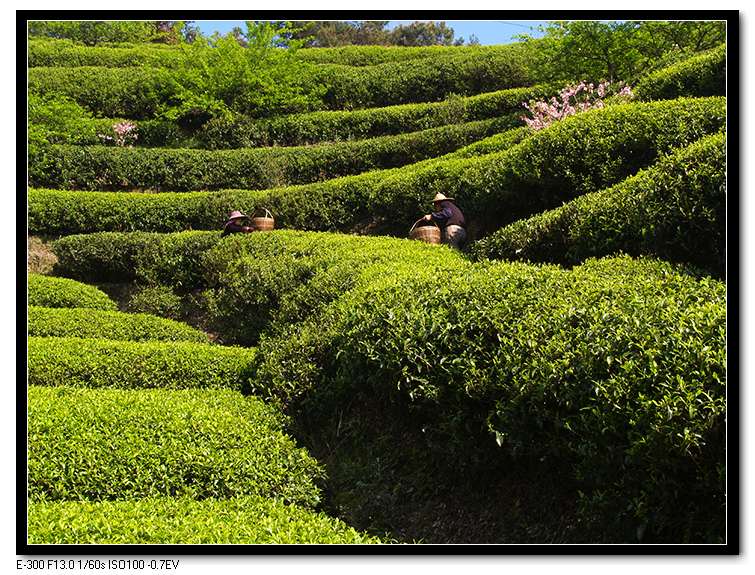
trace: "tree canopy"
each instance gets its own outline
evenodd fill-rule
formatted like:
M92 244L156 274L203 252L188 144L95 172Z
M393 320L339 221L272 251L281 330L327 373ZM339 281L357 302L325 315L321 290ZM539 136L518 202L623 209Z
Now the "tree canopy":
M304 41L304 47L332 47L350 45L391 45L414 46L449 45L460 45L464 43L464 38L455 38L453 28L448 27L445 22L417 21L407 25L399 25L391 30L387 29L388 21L292 21L291 25L295 30L290 37Z
M68 39L92 46L105 43L158 43L177 44L183 41L192 41L200 34L198 28L189 21L137 21L116 20L112 21L29 21L28 26L28 33L30 37L46 37L58 39Z
M533 45L532 61L548 79L581 78L597 81L604 80L633 81L639 75L653 68L662 67L681 57L717 46L725 40L725 21L552 21L539 29L545 35L538 40L526 34L517 37Z

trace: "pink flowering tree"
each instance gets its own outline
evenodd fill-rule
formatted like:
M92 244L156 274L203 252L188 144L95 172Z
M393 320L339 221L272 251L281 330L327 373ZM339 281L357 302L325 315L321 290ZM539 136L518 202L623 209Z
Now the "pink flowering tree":
M633 96L631 89L628 85L619 84L617 91L608 80L601 82L597 85L583 81L578 84L568 86L562 90L558 97L553 97L548 101L538 101L532 100L528 103L522 103L531 116L526 115L521 117L527 126L535 130L539 130L548 126L554 122L577 113L593 109L599 109L605 107L604 98L610 95L616 96L616 98L630 100Z
M132 147L138 138L137 130L137 126L135 123L125 120L112 125L113 136L102 134L98 134L98 137L105 143L112 143L117 146L122 147Z

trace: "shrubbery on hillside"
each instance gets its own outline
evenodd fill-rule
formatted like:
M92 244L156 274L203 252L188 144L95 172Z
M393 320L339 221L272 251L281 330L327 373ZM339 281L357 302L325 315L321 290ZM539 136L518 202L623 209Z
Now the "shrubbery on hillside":
M511 117L450 125L417 132L358 141L297 147L248 148L235 150L218 150L154 149L115 147L52 146L44 150L45 161L40 167L35 156L30 157L29 176L31 185L63 189L117 190L132 188L177 191L219 189L231 184L239 188L262 189L319 181L356 173L408 164L445 154L480 139L511 128L519 122L515 115Z
M251 343L262 333L254 385L258 394L296 404L305 398L311 416L337 406L348 397L360 401L379 398L406 401L440 459L454 457L457 465L496 466L510 457L545 458L557 465L574 466L574 476L584 488L585 519L612 518L629 530L644 524L655 537L674 539L677 529L689 529L689 540L699 540L719 532L723 493L717 470L723 463L723 412L725 401L725 284L707 279L697 280L663 263L623 258L588 263L571 271L520 264L470 264L453 250L409 241L280 231L218 240L201 261L189 256L180 270L171 263L161 279L197 277L211 290L213 317L237 338ZM178 234L164 255L166 263L191 238L195 247L213 234ZM142 234L147 251L155 249L151 234ZM144 257L140 274L155 277ZM633 539L633 532L617 532L616 540ZM116 242L121 235L99 234L103 241ZM256 318L255 324L235 321L239 316Z
M483 230L493 230L519 219L557 206L580 195L613 185L651 164L660 156L719 130L726 124L725 98L702 98L613 106L573 116L535 134L502 152L469 158L438 159L389 171L368 173L315 184L262 191L227 191L211 193L162 194L136 194L29 190L29 231L63 234L113 230L176 231L186 229L219 229L230 209L241 209L248 213L263 205L275 214L277 227L317 230L354 230L368 223L377 224L382 233L405 234L413 222L429 208L429 202L436 191L456 198L470 221Z
M315 67L308 77L303 78L305 92L319 90L319 86L327 86L323 106L327 109L354 109L410 103L439 101L451 94L472 95L504 89L526 86L534 83L518 50L507 49L500 53L455 54L404 62L393 62L360 68L332 64ZM99 116L122 117L133 119L151 118L165 105L176 101L180 89L166 68L109 68L101 66L84 66L67 68L51 67L29 68L29 92L41 94L53 93L70 98Z
M299 145L331 140L346 140L377 137L484 119L505 116L521 111L521 103L529 98L545 97L557 93L557 85L539 85L528 88L515 88L465 97L452 95L440 102L400 105L349 111L326 111L287 115L268 120L258 121L249 119L213 120L207 123L197 136L207 146L213 148L238 147L268 145Z
M157 340L162 341L188 341L210 343L207 334L193 328L189 325L145 314L130 314L114 311L109 311L80 308L49 308L37 306L28 306L28 337L61 337L98 338L114 340L143 341Z
M158 110L176 94L176 86L167 70L138 67L134 68L80 67L74 68L40 67L28 69L28 89L31 94L64 96L71 99L91 112L97 117L121 117L135 119L145 119L154 117Z
M253 495L309 506L315 506L321 497L315 483L323 474L317 462L283 433L283 420L278 412L256 399L226 390L199 391L195 390L95 390L30 386L29 391L29 446L28 469L29 498L33 501L88 500L93 501L136 499L151 497L187 497L195 499L221 499Z
M694 264L719 276L725 274L726 173L725 134L721 133L703 139L666 157L634 176L609 189L584 195L560 207L514 223L478 241L473 248L474 256L512 260L516 259L573 265L589 257L602 256L621 251L633 255L653 255L667 260Z
M56 308L88 308L104 310L116 310L116 304L104 292L93 286L88 285L69 279L53 277L37 274L28 274L28 305Z
M143 342L69 337L28 337L28 380L30 385L89 387L111 387L140 389L153 388L173 389L192 388L230 388L236 390L249 390L253 372L254 349L219 346L185 341L147 341Z
M694 56L645 76L636 86L635 93L638 99L645 100L652 100L671 99L686 96L695 96L699 97L721 95L726 95L726 48L725 44L716 48Z
M80 501L32 502L29 507L29 543L80 544L357 544L382 543L379 539L357 532L341 521L296 505L287 505L278 500L255 496L247 496L221 500L213 499L197 500L184 497L163 497L132 501Z

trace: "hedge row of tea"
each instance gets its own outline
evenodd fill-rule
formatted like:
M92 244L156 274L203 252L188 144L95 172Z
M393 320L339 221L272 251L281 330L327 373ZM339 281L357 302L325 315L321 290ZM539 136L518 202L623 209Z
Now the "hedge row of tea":
M510 44L512 45L482 46L344 46L337 47L300 49L296 54L299 59L316 64L337 64L353 66L368 66L392 62L415 61L419 59L431 59L462 54L468 57L493 56L518 56L522 51L522 45Z
M310 407L337 406L348 397L389 397L397 391L416 412L416 421L443 451L435 456L487 461L493 451L504 457L525 455L571 466L586 495L584 518L616 518L620 524L634 528L651 519L644 507L655 509L650 529L659 538L676 536L675 517L719 517L724 494L717 473L723 462L723 417L725 401L725 284L709 279L698 279L659 262L622 258L593 261L568 271L556 267L506 263L470 264L454 251L403 240L280 231L219 239L214 234L195 232L163 236L156 234L99 234L90 237L89 253L97 254L99 246L129 245L141 277L176 283L191 278L213 298L215 319L240 341L260 341L254 386L257 393L289 403L308 398ZM77 269L87 269L83 238L70 237L54 244L68 247ZM141 243L145 254L162 254L163 273L150 268L150 257L139 256ZM240 315L261 320L253 326L233 321ZM694 525L691 540L706 537ZM170 256L180 252L187 256L180 264ZM617 541L634 535L621 532Z
M232 150L151 149L120 147L52 145L41 148L29 157L29 179L32 186L62 189L117 190L122 189L146 189L179 191L220 189L231 184L240 188L260 189L314 182L367 171L395 167L442 155L481 139L514 127L519 122L514 116L460 124L456 124L417 132L358 141L298 147L251 148Z
M189 231L171 234L144 232L104 232L64 236L50 244L58 260L54 270L57 274L84 281L103 281L124 283L136 280L140 283L155 284L169 284L183 291L187 291L204 285L203 270L211 249L222 239L218 232ZM229 236L221 241L233 241L234 236Z
M240 119L232 120L219 119L208 122L196 136L207 148L241 147L279 145L302 145L320 142L370 138L427 129L447 125L500 117L523 113L522 102L553 96L561 86L556 84L542 84L531 87L500 90L467 97L451 96L440 102L394 105L350 111L324 111L287 115L267 120Z
M29 337L61 337L94 338L129 341L188 341L198 343L209 343L208 335L184 323L147 314L137 314L81 308L52 308L29 305L27 312L27 328Z
M276 231L266 233L222 238L214 232L189 232L162 234L141 232L121 233L107 232L63 237L52 245L58 259L58 273L84 279L92 277L92 270L97 268L112 281L168 285L183 293L192 290L205 290L206 315L227 338L245 344L253 344L261 333L273 323L288 323L313 312L329 302L353 282L359 269L398 258L414 265L456 265L464 261L459 253L425 244L404 240L295 231ZM316 291L307 282L323 268L330 272L316 281ZM239 317L254 318L254 321L238 321ZM117 259L108 259L116 254L123 254ZM254 254L240 259L240 254Z
M404 235L414 221L428 210L430 200L437 191L455 198L469 219L478 221L483 229L491 230L558 205L583 194L611 186L652 164L659 156L723 129L726 119L725 98L692 98L667 101L613 106L572 116L536 133L504 151L470 158L437 159L384 172L373 172L309 185L252 192L232 190L212 193L154 194L78 192L31 189L29 195L29 229L31 233L67 234L100 231L170 231L219 228L231 208L249 212L263 205L275 214L277 227L350 231L365 223L378 224L382 232Z
M37 306L55 308L83 308L115 311L117 307L115 302L104 292L95 287L68 279L53 277L34 273L28 275L27 293L28 297L27 302L29 306Z
M280 145L285 146L306 145L324 142L363 139L430 129L448 125L518 115L523 112L522 103L531 99L553 96L561 86L556 84L545 84L526 88L517 88L486 93L470 97L451 96L440 102L417 104L407 104L351 111L325 111L285 115L270 119L260 120L241 116L231 119L218 118L211 120L194 132L180 128L174 122L157 119L136 121L137 140L132 144L138 147L197 147L209 149L221 149ZM81 145L95 145L103 143L100 135L114 137L113 126L124 118L97 118L81 121L86 127L74 133L61 134L59 125L55 127L56 134L54 143L67 143Z
M635 88L635 94L639 99L646 100L670 99L685 96L696 96L700 97L726 94L726 46L724 44L716 48L682 61L676 64L650 74L642 79Z
M654 255L665 260L690 263L720 277L725 274L726 184L726 164L725 135L721 133L702 139L660 160L650 167L608 189L587 194L560 207L514 223L476 242L472 251L476 258L516 259L573 265L591 257L602 256L622 251L631 255Z
M348 109L387 106L398 104L439 101L451 94L471 95L534 84L521 57L513 57L509 54L486 54L482 56L451 53L445 56L404 62L392 62L360 68L331 64L316 67L309 81L327 86L322 105L323 109ZM154 117L160 107L177 94L178 87L166 69L141 67L129 68L111 68L99 66L76 67L35 67L28 70L29 91L36 94L66 96L97 115L138 119Z
M147 119L155 116L162 105L175 95L177 87L166 70L140 67L132 68L109 68L92 66L73 68L41 67L28 69L28 89L30 93L53 97L62 96L69 98L99 117L121 117L135 119Z
M83 66L128 67L145 66L156 67L173 65L181 56L181 48L163 45L124 44L101 46L85 46L66 40L31 39L29 43L28 60L28 67L78 67ZM521 51L518 47L510 46L420 46L416 47L390 46L347 46L331 48L298 49L296 54L299 59L315 64L338 64L354 66L367 66L391 62L401 62L409 60L443 57L458 54L471 56L488 55L508 55Z
M182 341L124 341L94 338L64 337L30 337L28 341L27 371L29 385L50 386L65 385L79 387L155 388L168 389L191 388L227 388L249 392L254 372L255 349L230 347Z
M270 259L263 275L260 262L268 253L250 242L241 257L227 265L227 278L238 278L217 299L228 312L246 304L244 294L253 288L287 311L271 315L273 327L260 339L257 385L290 401L303 398L323 410L323 421L334 415L329 409L353 398L392 397L397 392L414 411L417 429L422 428L442 460L501 462L490 456L498 441L501 457L544 458L569 467L587 495L584 518L618 519L619 525L636 527L651 520L654 537L678 537L678 516L703 522L720 516L725 497L718 470L724 465L725 366L726 362L725 285L709 279L697 280L662 263L621 258L598 261L567 271L554 267L507 264L470 265L450 259L420 266L396 247L392 262L358 267L349 257L339 266L339 251L328 252L330 262L313 247L291 246L300 269L310 266L305 285L296 289L288 283L291 258ZM721 524L715 520L710 532L721 533ZM615 538L634 538L624 531ZM690 538L706 538L697 530Z
M34 501L143 499L149 497L189 497L195 499L219 499L255 495L308 506L315 506L321 498L316 482L323 474L319 465L284 433L282 419L278 412L256 399L226 390L135 390L51 388L31 386L28 391L29 407L28 454L29 498Z
M356 544L382 543L379 539L357 532L341 521L297 505L286 505L282 501L253 496L197 500L187 497L155 497L134 501L35 501L30 504L28 514L29 543L84 544Z
M131 44L125 44L101 46L85 46L69 40L61 39L52 40L44 39L30 39L28 46L28 68L45 67L74 67L91 66L114 67L158 67L171 66L180 60L182 54L181 49L163 45Z

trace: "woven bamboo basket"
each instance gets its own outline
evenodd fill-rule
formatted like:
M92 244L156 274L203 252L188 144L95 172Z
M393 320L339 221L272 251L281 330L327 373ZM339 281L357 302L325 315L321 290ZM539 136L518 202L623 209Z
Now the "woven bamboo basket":
M410 239L422 241L432 244L441 244L441 231L437 224L432 220L432 225L428 225L417 227L417 225L425 219L421 218L412 227L409 232Z
M265 212L264 216L253 216L251 219L252 225L259 231L269 231L274 229L274 219L271 213L265 208L263 208Z

